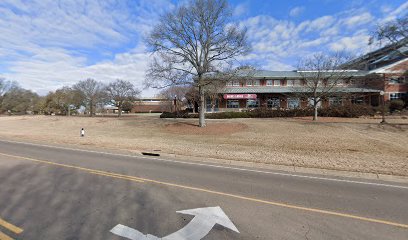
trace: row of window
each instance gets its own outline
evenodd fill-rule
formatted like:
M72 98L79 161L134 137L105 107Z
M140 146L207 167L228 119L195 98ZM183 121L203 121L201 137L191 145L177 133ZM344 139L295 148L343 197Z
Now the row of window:
M392 100L402 99L407 93L389 93L389 99Z
M402 84L407 83L407 81L408 77L402 76L400 77L393 77L389 79L389 83L392 84Z
M283 86L283 80L266 80L265 85L268 86ZM301 86L302 84L302 80L286 80L286 85L284 86ZM261 86L261 80L248 80L245 82L245 86ZM232 87L239 87L240 85L240 81L236 80L232 81L227 82L227 86ZM334 85L343 85L345 81L341 80L337 80L334 82L330 82L330 84ZM320 80L318 84L322 84L324 83Z
M266 102L268 108L280 108L281 106L281 99L277 97L269 97ZM287 107L290 109L299 108L300 106L300 102L299 98L287 98ZM258 108L260 105L260 100L258 99L249 99L247 100L246 101L246 108ZM338 106L342 105L342 98L340 97L331 97L327 100L329 100L329 105L332 106ZM240 108L239 100L227 100L226 108ZM405 93L390 93L389 96L390 96L389 100L394 100L403 98ZM360 104L364 102L364 98L356 98L351 101L355 104ZM309 106L313 106L313 99L309 99ZM318 105L322 105L320 101ZM218 103L217 101L217 105L218 107Z
M266 80L266 86L282 86L283 84L281 80ZM261 86L261 81L259 80L247 80L245 84L245 86ZM286 82L286 86L290 86L301 85L301 80L287 80ZM227 86L238 87L240 86L240 81L236 80L232 81L227 82Z
M281 101L279 98L275 97L269 97L266 102L268 108L280 108L281 106ZM300 99L298 98L287 98L287 107L290 109L300 108ZM258 108L260 105L260 100L258 99L248 99L246 102L246 108ZM329 98L329 102L330 106L338 106L342 105L342 100L341 98L333 97L334 98ZM227 100L227 108L239 108L239 100ZM309 99L309 106L313 106L313 99ZM318 106L320 106L322 102L319 102Z

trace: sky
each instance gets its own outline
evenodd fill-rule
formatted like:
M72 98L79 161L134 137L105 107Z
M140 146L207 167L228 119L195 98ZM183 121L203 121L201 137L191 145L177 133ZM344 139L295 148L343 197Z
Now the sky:
M136 85L139 89L143 89L142 96L151 98L159 91L154 89L144 89L143 84L146 69L151 55L147 50L144 39L158 21L161 15L188 1L160 0L0 0L0 77L17 82L23 87L43 95L60 87L74 84L81 80L92 78L107 83L116 79L128 80ZM340 51L357 56L376 49L379 45L368 45L368 40L376 25L389 21L408 13L408 1L398 0L277 0L271 1L253 0L249 1L229 0L233 14L230 20L248 29L248 39L252 46L250 54L237 58L237 62L248 63L264 70L293 70L301 58L318 52L329 53Z

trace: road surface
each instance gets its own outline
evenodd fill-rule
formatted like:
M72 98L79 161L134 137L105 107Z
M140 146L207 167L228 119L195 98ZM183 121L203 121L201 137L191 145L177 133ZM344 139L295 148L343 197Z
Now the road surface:
M160 239L170 235L177 239L183 239L174 232L191 233L187 239L325 239L397 239L408 240L408 184L336 177L237 168L221 165L179 162L152 157L133 156L6 141L0 139L0 239L105 239L129 239L110 232L114 227L119 225L153 239ZM213 215L205 217L214 211L221 216L219 222L209 223Z

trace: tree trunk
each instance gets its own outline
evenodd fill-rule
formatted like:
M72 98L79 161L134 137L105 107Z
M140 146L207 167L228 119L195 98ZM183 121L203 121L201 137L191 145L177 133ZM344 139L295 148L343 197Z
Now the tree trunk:
M118 117L121 117L122 113L122 107L120 104L118 107Z
M70 116L70 106L68 106L67 116Z
M206 126L205 119L205 101L204 90L202 86L200 84L199 89L199 95L200 99L199 102L200 106L199 113L199 127L204 127Z
M90 101L90 117L93 117L93 101Z
M314 112L313 121L317 121L318 117L318 105L317 107L318 103L315 103L314 106Z

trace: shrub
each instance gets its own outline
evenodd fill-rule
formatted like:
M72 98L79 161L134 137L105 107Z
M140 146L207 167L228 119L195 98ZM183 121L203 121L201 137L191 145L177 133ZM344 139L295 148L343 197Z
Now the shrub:
M285 110L275 110L264 108L259 108L248 111L238 112L226 112L210 113L206 113L206 119L220 119L243 118L265 118L288 117L298 117L313 116L314 112L312 108L297 109ZM362 105L348 105L346 106L336 106L326 108L322 108L318 110L318 115L324 117L344 117L353 118L363 116L372 116L375 114L375 110L371 107ZM188 114L188 112L179 112L179 116L175 113L171 113L165 112L159 117L164 118L198 118L200 114Z
M354 118L362 116L371 116L375 115L375 111L371 106L359 105L349 105L345 106L336 106L325 108L319 109L319 113L318 111L319 116L326 117L337 117Z
M185 111L171 112L163 112L160 116L160 118L188 118L190 117L188 113L188 111L184 110Z
M397 110L399 111L403 110L405 103L401 100L392 100L391 102L390 100L389 107L390 111L393 112Z

